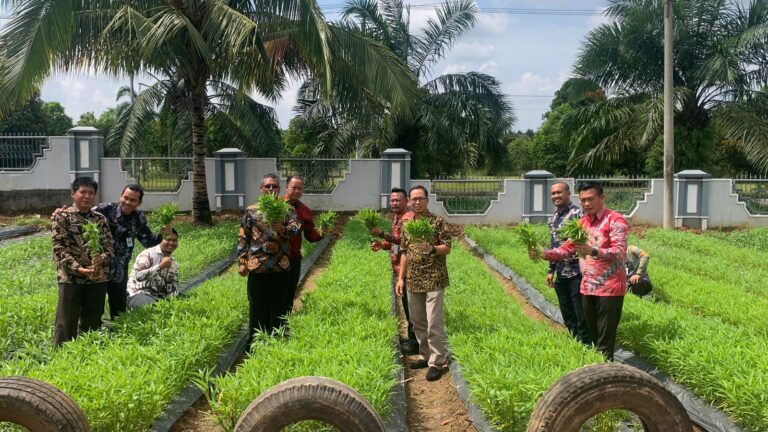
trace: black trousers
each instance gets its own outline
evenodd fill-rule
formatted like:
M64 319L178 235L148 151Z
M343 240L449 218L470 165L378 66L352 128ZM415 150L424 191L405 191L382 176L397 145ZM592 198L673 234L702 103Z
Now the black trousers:
M125 275L124 280L117 282L111 281L108 283L107 292L110 316L110 320L114 320L119 315L123 313L127 310L127 283L128 279L127 266L126 267L126 271L122 273Z
M581 342L587 345L591 345L593 341L587 326L582 301L582 297L580 291L580 286L582 278L580 275L572 278L557 278L554 283L554 286L564 323L572 336Z
M410 318L410 315L408 303L408 292L406 287L404 285L403 290L403 296L400 298L401 300L404 312L407 322L407 331L408 339L412 341L417 341L415 333L413 329L413 324ZM399 277L397 274L393 274L393 280L392 284L393 294L394 301L396 302L398 297L394 293L394 288L396 285ZM393 309L396 314L396 309ZM395 305L393 303L393 308Z
M290 259L290 268L289 272L290 276L290 287L291 291L289 295L291 302L288 308L292 310L293 305L293 301L297 295L299 281L301 270L302 257Z
M582 300L587 326L597 349L601 352L606 360L613 361L617 331L623 308L624 296L599 296L583 295Z
M98 329L101 324L101 317L104 311L105 297L107 282L94 284L81 284L59 283L59 295L55 319L54 340L54 345L59 346L65 342L74 339L78 333L78 325L80 331L84 332Z
M251 343L256 331L261 331L269 334L286 324L286 318L293 300L290 273L286 272L264 273L249 273L247 287L249 306L249 327L251 331L250 338Z

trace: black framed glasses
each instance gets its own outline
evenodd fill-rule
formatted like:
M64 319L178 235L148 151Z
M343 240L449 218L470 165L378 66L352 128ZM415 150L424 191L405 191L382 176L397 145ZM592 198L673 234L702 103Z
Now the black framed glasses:
M261 186L265 189L279 189L279 185L277 184L264 184Z

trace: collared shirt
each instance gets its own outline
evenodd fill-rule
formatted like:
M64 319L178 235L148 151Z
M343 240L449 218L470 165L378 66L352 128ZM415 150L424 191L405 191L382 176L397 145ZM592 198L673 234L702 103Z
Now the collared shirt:
M137 257L134 263L133 270L128 281L127 288L129 297L141 293L146 293L158 299L169 297L178 293L179 280L179 265L175 258L171 257L171 266L162 270L159 266L164 256L159 244L141 252Z
M403 230L402 239L402 246L407 257L406 284L408 291L419 293L429 292L444 289L448 286L449 282L446 260L446 256L423 253L416 249L415 244ZM451 245L451 237L448 225L443 218L428 212L422 217L428 219L434 228L435 238L431 245Z
M393 212L392 229L392 233L383 233L382 249L389 250L392 269L395 275L398 275L400 270L400 258L403 251L401 246L402 232L402 228L405 221L413 219L414 215L412 211L406 211L399 214Z
M550 219L549 223L551 242L551 249L557 248L563 244L562 240L559 238L558 231L565 222L571 219L579 219L584 216L582 209L570 202L569 205L563 209L555 212ZM572 278L581 275L579 260L577 254L573 254L570 259L559 261L550 261L548 273L556 273L558 278Z
M301 225L301 230L308 241L312 242L316 242L322 239L322 237L315 227L314 221L311 209L298 200L292 204L295 210L297 219ZM301 257L302 236L300 234L290 238L290 253L289 257L292 259Z
M625 269L628 230L628 224L624 216L617 212L604 208L593 216L587 215L580 219L580 222L588 232L588 243L598 250L598 258L589 256L582 258L581 265L582 276L581 291L582 295L603 296L625 296L627 285L627 277ZM569 240L560 247L544 252L544 257L549 260L559 260L568 258L576 251L575 243Z
M113 240L105 217L101 214L92 210L82 214L76 207L68 207L55 216L52 225L52 238L54 259L57 265L57 278L59 283L88 284L108 282L109 262L113 255ZM96 268L92 278L83 275L78 272L79 267L92 267L92 261L83 235L84 231L83 226L89 222L93 222L99 225L102 252L105 257L104 263Z
M627 249L626 269L629 276L636 274L642 277L647 277L647 267L650 257L645 251L634 245L630 245Z
M142 211L136 209L129 215L123 215L120 204L111 202L98 204L92 208L106 217L114 242L115 255L110 265L110 282L123 282L127 277L127 270L133 251L135 239L139 241L144 247L148 248L160 244L163 235L153 234L148 226L146 218Z
M282 234L275 233L256 203L246 208L240 227L237 251L239 264L244 265L250 273L267 273L288 271L290 267L290 238L298 234L301 228L301 224L296 218L295 212L292 208L284 223L285 229Z

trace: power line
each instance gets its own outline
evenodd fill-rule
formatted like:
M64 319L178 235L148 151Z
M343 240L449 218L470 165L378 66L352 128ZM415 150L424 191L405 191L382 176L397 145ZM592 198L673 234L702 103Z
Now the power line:
M522 8L500 7L478 7L480 13L519 15L561 16L594 16L603 14L603 9L572 9L550 8ZM407 6L415 10L429 10L443 5L445 3L438 3L433 2L429 3L412 3ZM347 4L335 3L323 6L322 9L327 12L341 12Z

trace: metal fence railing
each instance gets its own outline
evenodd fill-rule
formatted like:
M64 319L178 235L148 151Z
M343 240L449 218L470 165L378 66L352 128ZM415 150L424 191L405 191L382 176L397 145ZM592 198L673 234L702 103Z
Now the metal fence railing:
M349 159L326 159L320 158L316 159L300 158L284 158L278 160L279 170L283 179L296 175L301 176L304 180L305 189L303 193L310 194L331 194L339 182L345 177L345 173L349 171Z
M38 158L42 156L44 152L49 146L49 139L47 136L31 135L21 135L16 134L7 136L0 136L0 171L21 171L31 169L35 164Z
M650 192L651 188L651 179L613 178L595 178L593 179L576 179L575 183L577 191L580 184L587 181L592 181L597 182L604 188L604 192L606 197L605 206L612 210L625 214L631 213L636 206L638 201L644 199L646 193Z
M504 179L485 179L481 180L469 179L464 180L432 180L431 185L432 190L430 192L436 194L436 200L442 203L447 213L452 214L483 214L490 206L493 200L498 199L498 195L504 188Z
M768 215L768 179L732 179L732 191L739 196L738 200L745 203L748 211L752 215Z
M177 191L180 187L183 180L189 179L189 173L192 169L192 159L188 157L127 157L122 159L122 169L128 172L135 182L141 185L147 192L158 192Z

